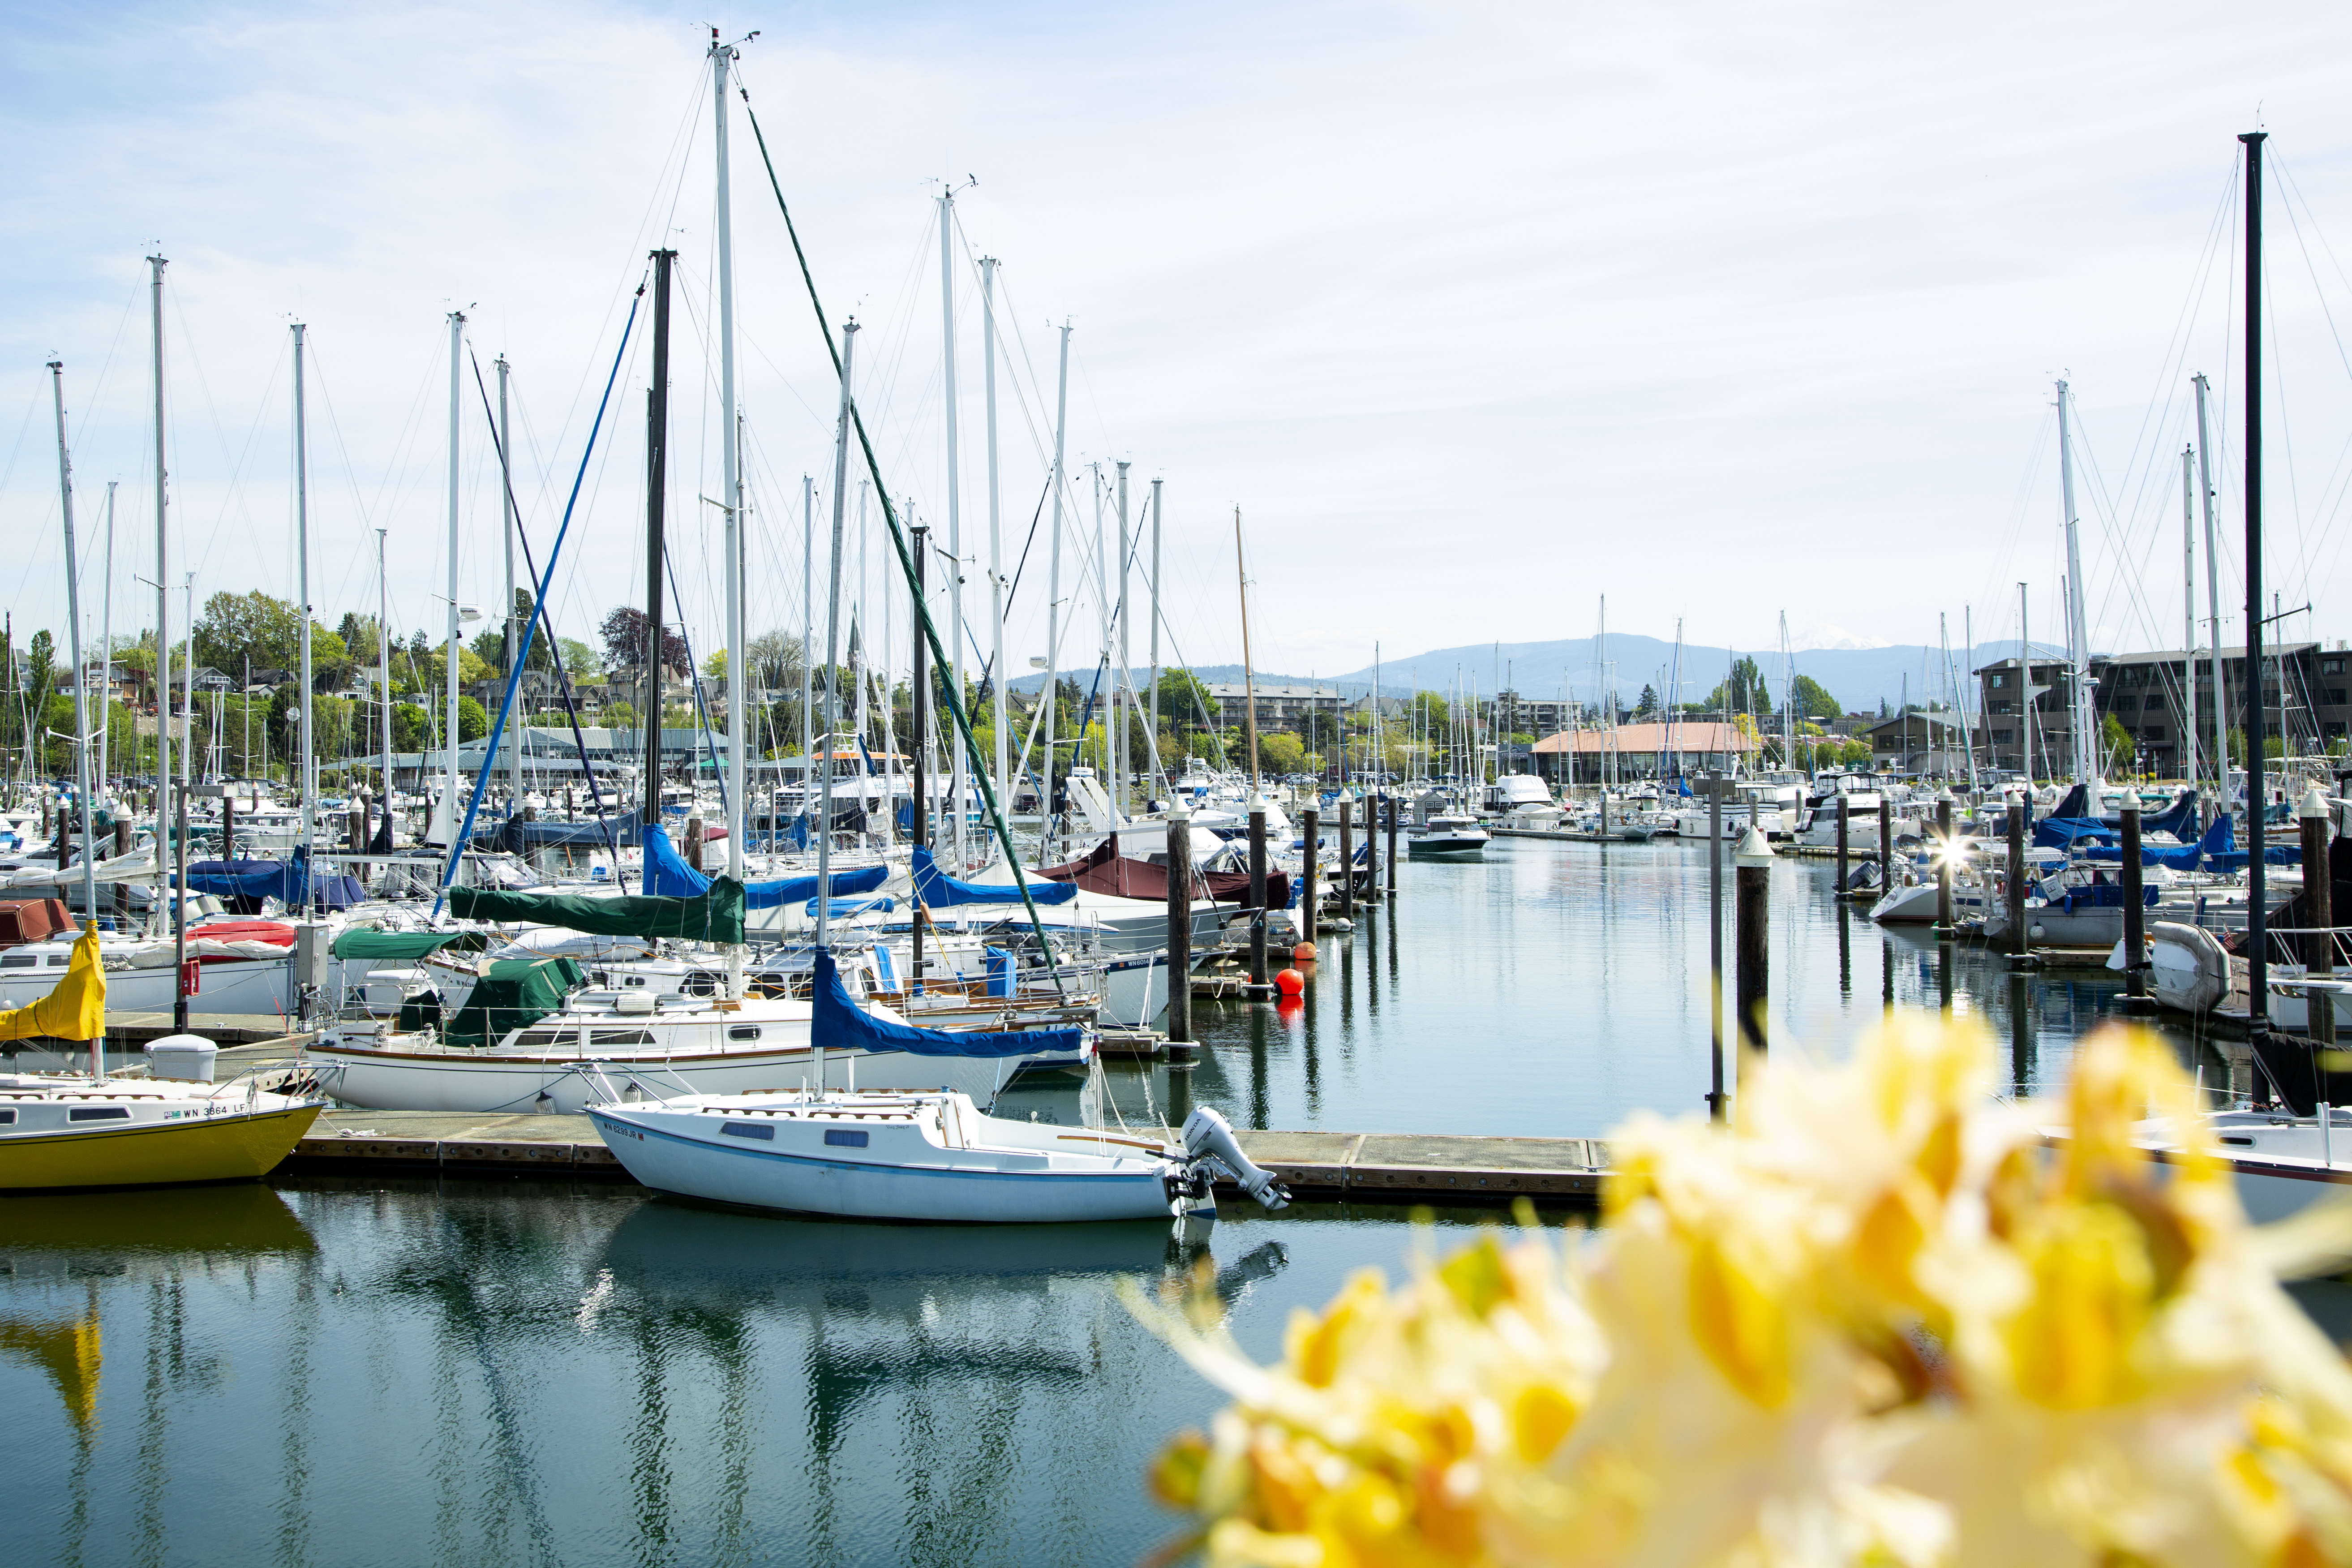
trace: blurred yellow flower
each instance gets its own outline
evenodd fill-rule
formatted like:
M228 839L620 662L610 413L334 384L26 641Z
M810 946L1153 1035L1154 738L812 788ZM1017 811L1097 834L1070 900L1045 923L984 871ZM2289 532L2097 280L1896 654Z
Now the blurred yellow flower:
M1496 1232L1393 1287L1365 1270L1322 1313L1296 1312L1276 1366L1253 1364L1199 1301L1134 1304L1183 1354L1234 1398L1208 1432L1178 1437L1152 1473L1155 1494L1198 1521L1191 1545L1212 1568L1418 1568L1422 1565L1882 1564L1910 1568L2352 1563L2352 1373L2276 1283L2290 1242L2250 1229L2186 1078L2153 1034L2112 1029L2085 1041L2063 1100L2014 1104L1995 1100L1991 1040L1966 1025L1896 1015L1834 1068L1782 1058L1750 1063L1733 1129L1638 1115L1615 1134L1602 1233L1580 1247ZM2173 1152L2160 1163L2139 1142L2156 1117Z

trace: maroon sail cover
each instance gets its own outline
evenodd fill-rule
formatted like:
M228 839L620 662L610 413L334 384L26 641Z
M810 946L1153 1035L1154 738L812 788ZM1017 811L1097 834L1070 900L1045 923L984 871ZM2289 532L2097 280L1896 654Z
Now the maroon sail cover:
M1050 880L1071 882L1088 891L1132 899L1165 901L1169 894L1166 866L1118 855L1115 840L1108 839L1086 857L1062 865L1034 868L1030 874ZM1196 894L1221 902L1231 902L1242 908L1252 908L1248 872L1195 873ZM1267 907L1280 909L1289 905L1289 879L1286 873L1269 869L1266 879Z

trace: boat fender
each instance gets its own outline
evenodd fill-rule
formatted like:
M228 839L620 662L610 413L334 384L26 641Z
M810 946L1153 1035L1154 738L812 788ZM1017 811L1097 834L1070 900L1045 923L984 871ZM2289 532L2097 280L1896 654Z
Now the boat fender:
M1243 1153L1227 1121L1213 1108L1196 1107L1181 1128L1188 1166L1212 1165L1222 1170L1242 1186L1247 1194L1269 1211L1279 1210L1289 1204L1290 1193L1268 1173L1257 1166Z

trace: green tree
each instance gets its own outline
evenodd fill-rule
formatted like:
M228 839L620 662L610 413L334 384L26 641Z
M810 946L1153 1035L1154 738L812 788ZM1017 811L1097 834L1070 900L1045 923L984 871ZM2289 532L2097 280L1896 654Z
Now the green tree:
M722 647L710 653L703 662L703 675L712 680L723 680L727 678L729 666L728 650Z
M560 640L560 649L564 670L575 683L595 678L601 671L601 664L594 647L577 638L564 637Z
M1279 775L1290 775L1305 771L1307 752L1306 744L1297 734L1286 731L1276 731L1259 736L1259 756L1261 772Z
M1812 678L1799 673L1794 681L1797 715L1801 719L1833 720L1842 716L1843 710L1834 698Z
M421 706L412 703L400 703L394 708L392 718L392 744L396 752L419 752L426 749L430 740L427 710Z
M1839 752L1840 761L1848 768L1867 768L1873 762L1873 751L1868 740L1859 735L1845 740Z
M1711 710L1720 712L1773 712L1775 706L1760 668L1753 658L1744 656L1734 663L1726 680L1717 686L1706 700L1706 706Z
M638 724L640 716L635 706L625 700L605 703L599 717L602 727L616 729L635 729Z
M1660 700L1654 687L1645 683L1637 700L1635 711L1637 717L1647 717L1654 714L1660 710Z
M1156 688L1160 721L1177 731L1206 729L1215 722L1216 706L1207 686L1187 668L1170 668L1162 670Z
M482 704L472 697L461 695L457 702L458 723L458 738L461 743L478 740L487 735L489 726L489 717Z

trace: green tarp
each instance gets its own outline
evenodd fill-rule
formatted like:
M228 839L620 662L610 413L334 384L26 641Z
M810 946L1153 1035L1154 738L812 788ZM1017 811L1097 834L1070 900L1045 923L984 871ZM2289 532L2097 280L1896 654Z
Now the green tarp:
M463 933L352 928L337 935L331 951L336 959L418 960L457 940Z
M495 1045L513 1029L524 1027L559 1009L569 993L585 981L581 970L570 957L560 956L533 960L510 960L493 963L478 980L463 1005L451 1016L444 1031L444 1040L452 1046L477 1047Z
M665 937L736 944L745 941L745 889L741 883L723 876L713 878L709 891L698 897L539 895L455 887L450 891L450 910L458 919L544 924L596 934L655 938Z

